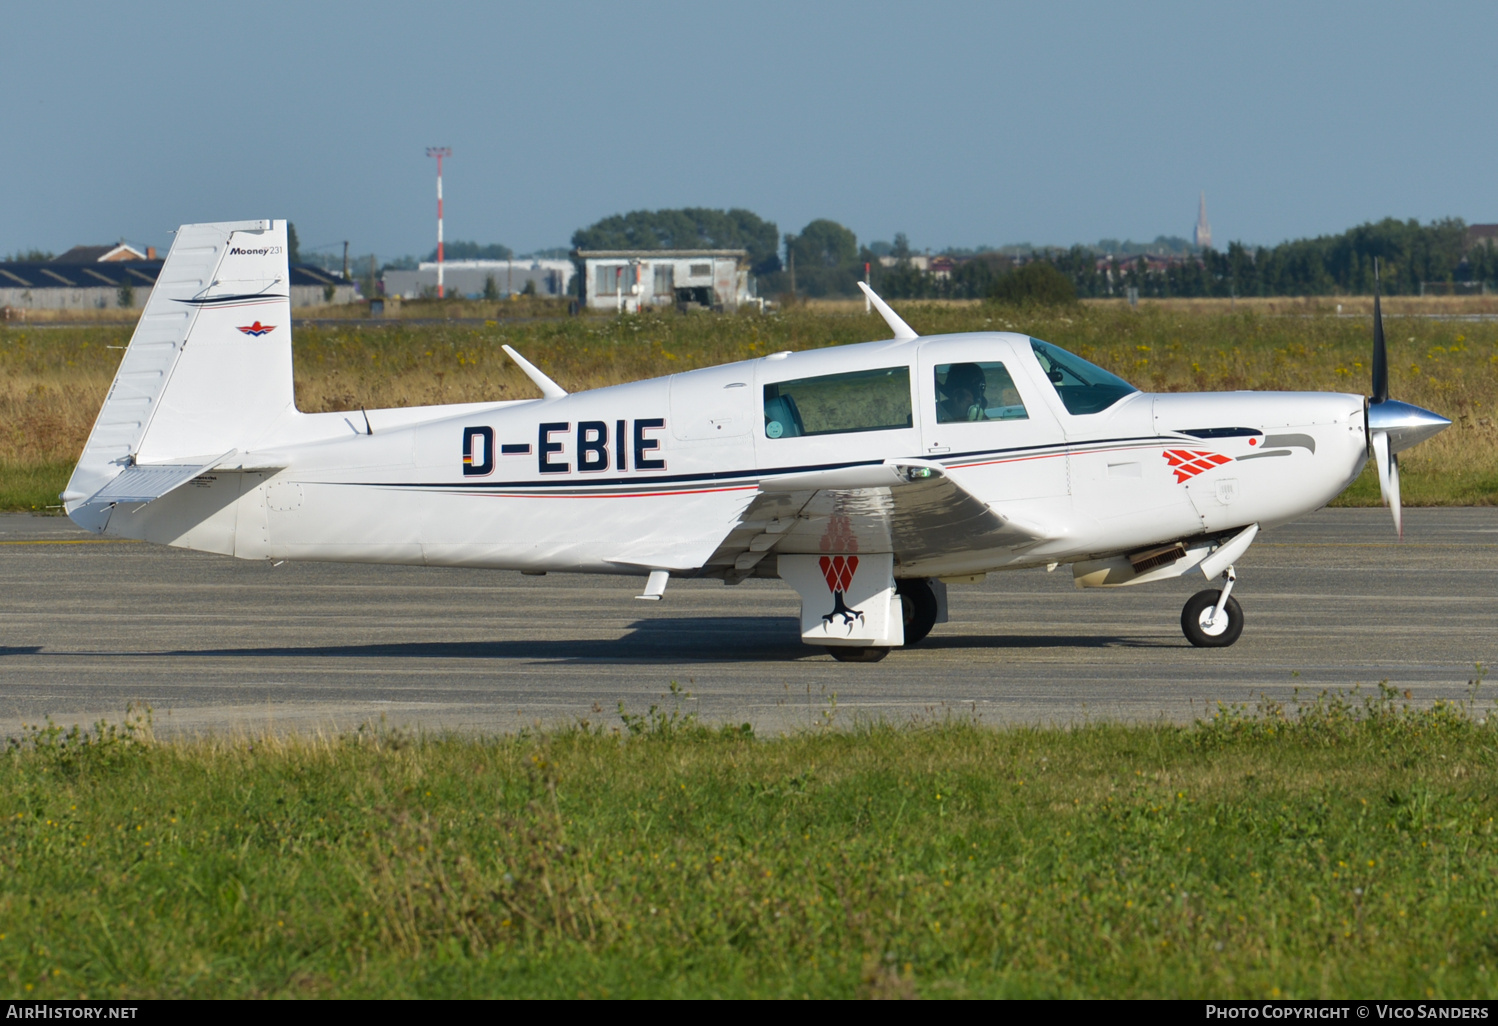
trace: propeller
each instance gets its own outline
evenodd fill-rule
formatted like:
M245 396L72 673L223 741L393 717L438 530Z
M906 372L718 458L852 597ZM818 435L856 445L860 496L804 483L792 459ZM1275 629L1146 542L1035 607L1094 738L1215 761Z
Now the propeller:
M1398 535L1402 539L1402 517L1398 453L1444 430L1452 422L1437 414L1419 407L1389 399L1389 389L1386 344L1381 313L1379 267L1375 257L1375 293L1371 392L1365 414L1370 454L1375 461L1383 501L1390 507Z

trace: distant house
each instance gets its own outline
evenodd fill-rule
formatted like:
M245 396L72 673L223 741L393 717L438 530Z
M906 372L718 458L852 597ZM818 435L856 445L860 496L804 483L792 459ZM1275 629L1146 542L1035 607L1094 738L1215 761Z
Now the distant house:
M1473 224L1467 226L1465 236L1465 249L1470 250L1477 246L1492 247L1498 244L1498 224Z
M923 272L931 270L932 258L924 254L911 254L903 259L903 260L916 269ZM891 268L899 266L903 258L887 255L878 257L878 262L882 267ZM949 275L951 269L949 260L946 269Z
M645 306L694 305L714 309L733 310L751 301L747 249L717 250L574 250L573 257L583 266L583 301L591 308L636 311Z
M149 247L143 252L123 241L117 244L98 246L75 246L63 254L52 259L51 263L68 264L83 264L105 262L143 261L153 261L157 259L155 247Z
M0 306L15 309L103 309L119 307L137 309L146 305L164 261L109 258L63 262L61 258L46 262L0 262ZM292 307L349 303L359 299L354 283L308 265L291 265L289 289ZM75 247L74 252L105 247Z
M518 259L514 260L450 260L443 263L444 293L477 298L484 294L491 278L497 295L504 296L526 292L528 284L534 284L534 293L545 296L562 296L568 293L574 271L572 261L556 259ZM380 278L385 295L413 299L436 295L437 267L436 262L422 262L416 270L386 270Z

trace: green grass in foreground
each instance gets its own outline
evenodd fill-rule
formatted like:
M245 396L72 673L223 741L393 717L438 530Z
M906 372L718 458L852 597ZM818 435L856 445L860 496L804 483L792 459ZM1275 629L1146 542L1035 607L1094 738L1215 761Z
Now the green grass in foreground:
M0 977L8 997L131 996L1305 996L1498 996L1498 839L1494 835L1495 727L1460 706L1411 711L1386 689L1377 699L1324 697L1297 712L1226 710L1202 725L992 730L964 724L816 732L768 741L654 712L612 732L590 727L496 739L414 738L376 730L345 737L151 743L148 728L98 729L90 736L41 730L0 757Z

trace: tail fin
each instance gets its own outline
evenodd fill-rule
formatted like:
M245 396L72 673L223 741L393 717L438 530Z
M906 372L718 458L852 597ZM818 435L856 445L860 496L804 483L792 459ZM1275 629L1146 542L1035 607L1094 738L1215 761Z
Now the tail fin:
M217 464L234 451L248 449L282 418L294 413L286 221L265 220L184 225L179 230L63 497L69 516L98 531L114 503L149 501Z

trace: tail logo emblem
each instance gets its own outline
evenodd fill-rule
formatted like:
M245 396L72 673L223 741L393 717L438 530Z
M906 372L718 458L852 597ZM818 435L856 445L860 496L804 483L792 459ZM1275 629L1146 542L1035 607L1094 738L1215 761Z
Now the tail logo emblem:
M236 329L247 335L254 337L261 337L275 330L275 326L269 326L261 324L257 319L251 326L240 326Z

